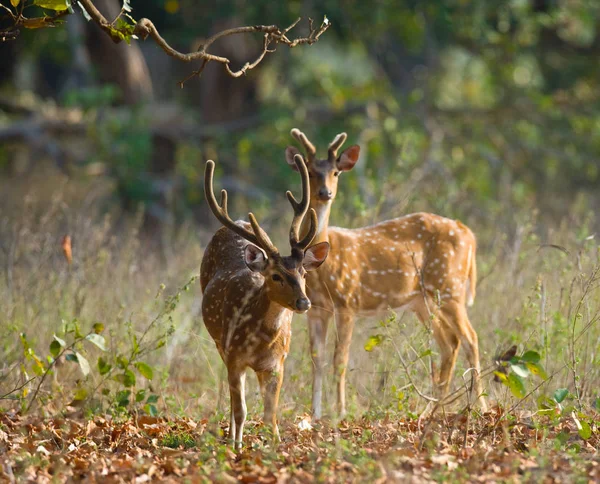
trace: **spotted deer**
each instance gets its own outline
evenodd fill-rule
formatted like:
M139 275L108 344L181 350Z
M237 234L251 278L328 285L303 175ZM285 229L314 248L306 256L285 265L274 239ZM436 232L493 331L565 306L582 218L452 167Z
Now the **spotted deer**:
M338 412L342 417L346 411L345 379L355 316L388 308L412 310L423 324L431 325L433 336L439 347L441 362L438 374L433 376L436 398L447 396L460 345L464 346L469 365L474 370L474 386L481 408L485 411L487 407L482 393L477 335L468 318L466 307L474 302L476 281L476 240L471 230L460 222L429 213L417 213L382 222L372 226L350 229L329 226L330 209L337 192L339 175L352 169L359 159L360 147L354 145L337 154L347 137L345 133L338 134L329 146L327 159L317 159L315 147L299 129L293 129L290 134L304 146L310 178L310 207L317 212L318 224L315 242L330 242L330 255L320 269L307 277L308 296L314 304L308 318L313 370L312 412L315 419L322 416L322 394L325 340L330 318L334 313L337 332L334 357ZM286 150L286 161L295 168L293 161L299 150L289 145Z
M264 422L271 425L273 437L279 439L276 415L279 396L283 379L284 361L289 351L291 335L291 321L293 313L305 313L312 305L305 293L305 272L317 269L327 257L330 244L323 242L309 247L316 233L316 214L311 208L306 233L300 240L299 229L309 209L309 190L308 171L300 154L293 158L296 168L300 172L302 181L302 199L298 203L290 191L286 192L294 213L289 235L291 256L282 256L251 212L248 216L250 223L232 220L227 211L227 191L221 191L221 203L217 202L213 190L214 161L208 160L205 171L205 195L212 212L223 225L213 236L205 251L201 265L202 313L204 322L227 368L231 403L230 436L236 448L240 448L246 415L245 390L245 377L248 366L256 372L264 402Z

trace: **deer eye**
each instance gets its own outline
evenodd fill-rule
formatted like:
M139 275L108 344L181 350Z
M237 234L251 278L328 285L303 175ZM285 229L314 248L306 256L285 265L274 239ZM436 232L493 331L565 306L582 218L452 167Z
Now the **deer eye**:
M272 280L276 282L283 282L283 280L281 276L277 274L273 274L272 276Z

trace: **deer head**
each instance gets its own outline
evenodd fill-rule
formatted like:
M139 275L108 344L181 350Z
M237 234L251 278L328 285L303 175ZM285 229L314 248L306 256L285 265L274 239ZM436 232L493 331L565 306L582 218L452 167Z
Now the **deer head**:
M296 128L290 131L292 136L303 145L307 158L307 166L309 171L311 200L314 206L331 202L337 194L338 178L342 172L351 170L357 162L360 154L360 149L359 145L353 145L346 149L338 156L337 152L347 138L347 133L339 133L328 147L328 158L319 160L316 156L316 149L303 132ZM294 161L294 157L301 152L295 147L290 145L286 149L286 162L296 170L298 169Z
M303 220L308 211L310 194L308 170L301 155L297 154L294 158L294 163L302 178L302 198L299 203L289 190L286 194L292 206L294 213L289 235L291 255L282 256L267 234L261 227L253 214L249 212L250 230L247 223L232 221L228 214L227 205L227 191L221 190L221 203L217 202L213 189L214 161L207 161L205 176L205 191L208 203L215 217L226 227L249 242L244 249L244 262L249 270L262 276L269 299L283 307L299 313L304 313L312 306L305 292L305 277L307 272L318 268L325 260L329 251L329 245L326 241L308 248L315 235L317 227L316 212L310 209L310 227L307 234L300 240L299 231Z

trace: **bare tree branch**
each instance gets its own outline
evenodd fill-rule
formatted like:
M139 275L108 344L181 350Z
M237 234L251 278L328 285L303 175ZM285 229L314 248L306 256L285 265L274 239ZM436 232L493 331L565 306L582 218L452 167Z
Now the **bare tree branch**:
M227 29L215 34L202 43L197 51L186 53L180 52L173 48L168 43L160 34L152 21L146 18L141 19L134 24L120 25L116 21L124 16L135 22L123 8L115 19L111 22L101 13L91 0L78 0L78 5L84 10L84 14L95 23L116 43L138 37L144 40L151 37L160 48L168 55L184 62L202 61L200 68L192 72L190 76L179 83L181 87L188 80L194 77L199 77L206 66L210 61L223 64L228 74L233 77L240 77L260 64L268 53L275 52L277 44L283 44L291 48L301 45L311 45L318 41L320 37L331 25L326 17L319 27L315 29L313 19L309 18L309 34L304 37L300 37L290 40L286 34L302 20L299 18L286 28L282 29L275 25L262 25L246 26ZM211 54L208 50L211 45L223 37L249 33L263 33L263 47L259 55L252 61L247 62L240 68L235 70L230 67L231 61L226 57ZM21 12L15 14L8 7L1 5L8 13L14 22L13 26L0 32L0 41L14 40L20 33L18 27L22 25L31 28L37 28L54 26L56 20L72 12L72 10L66 10L58 12L52 17L47 16L29 19L23 16L22 11L26 1L21 1Z
M328 29L331 24L327 19L321 24L319 28L315 30L313 20L309 18L309 34L305 37L300 37L290 41L286 34L299 23L301 18L296 19L291 25L282 30L277 25L261 25L238 27L224 30L215 34L202 43L197 51L188 53L182 53L171 47L158 31L152 21L146 18L142 18L137 23L132 32L144 40L150 36L162 50L168 55L184 62L191 62L197 60L203 60L201 67L180 83L181 87L188 80L201 74L208 62L212 61L223 64L228 74L233 77L240 77L258 65L268 53L274 52L276 44L284 44L290 48L305 44L311 45L319 40L320 36ZM231 70L229 58L211 54L207 50L212 44L222 38L228 36L248 33L264 33L263 47L257 58L253 62L248 62L238 70ZM79 2L96 24L110 36L115 43L121 42L124 38L114 26L116 20L110 23L94 5L91 0L80 0Z

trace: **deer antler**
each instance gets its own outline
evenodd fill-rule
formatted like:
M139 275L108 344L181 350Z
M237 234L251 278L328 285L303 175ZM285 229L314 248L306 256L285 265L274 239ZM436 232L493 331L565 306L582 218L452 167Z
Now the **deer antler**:
M347 135L344 131L336 136L329 146L328 151L329 159L333 161L337 156L337 152L339 148L343 145L347 138Z
M262 228L259 225L255 217L251 212L248 216L254 232L250 231L235 223L228 214L227 203L228 195L226 190L221 190L221 202L218 203L214 194L213 183L213 179L215 163L211 159L206 162L205 175L205 195L211 210L217 219L226 227L240 236L271 254L279 252Z
M303 145L306 151L308 161L310 162L314 161L316 154L316 149L314 145L310 142L305 134L297 128L293 128L290 133L293 137Z
M308 169L301 155L297 154L294 157L294 161L301 176L302 184L302 198L299 203L290 191L286 191L286 195L292 206L294 212L294 216L291 224L289 237L292 248L296 248L304 252L313 239L316 234L317 228L317 217L314 209L310 209L311 222L308 232L302 240L299 240L299 232L301 224L308 210L310 198L310 190Z

